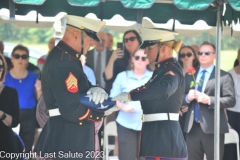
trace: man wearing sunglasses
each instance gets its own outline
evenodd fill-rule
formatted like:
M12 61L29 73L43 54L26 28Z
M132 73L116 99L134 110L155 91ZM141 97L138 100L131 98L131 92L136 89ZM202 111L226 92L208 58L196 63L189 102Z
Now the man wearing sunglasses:
M187 150L180 126L178 121L179 117L179 112L184 94L184 78L181 67L173 57L173 51L179 52L178 51L182 43L181 41L175 41L174 35L178 33L166 30L156 29L140 28L140 34L142 34L144 40L140 48L145 48L145 53L150 62L155 62L156 68L150 80L144 85L129 92L124 92L113 98L113 100L125 101L126 102L140 100L143 112L142 120L143 122L141 137L139 156L145 157L145 160L187 160Z
M94 155L89 156L87 152L93 153L96 149L95 142L97 130L98 130L96 126L101 125L104 112L97 112L91 109L79 101L79 94L90 94L87 96L92 97L92 101L96 104L102 103L108 96L104 89L91 85L83 71L81 63L79 59L82 54L86 54L90 47L94 45L94 41L100 41L97 33L105 23L104 22L71 15L67 15L63 18L66 23L66 29L62 39L50 52L43 67L41 83L42 87L43 98L50 117L46 123L36 144L34 150L38 155L42 157L46 155L45 159L66 159L70 160L75 159L91 160L95 159L97 154L99 159L104 155L99 152Z
M187 134L186 135L186 140L189 156L189 160L203 160L204 154L205 152L207 159L212 160L214 159L214 119L215 97L215 69L214 62L216 55L215 46L208 42L204 42L200 47L198 54L200 64L200 68L195 72L196 82L199 84L191 88L190 87L190 82L193 81L193 76L186 74L185 79L185 97L182 105L188 105L189 107L186 117L186 121L184 130ZM226 72L221 70L220 73L220 138L220 155L221 159L223 158L224 142L224 134L228 132L228 127L226 118L224 112L224 108L229 108L234 107L236 102L235 97L234 85L233 80L230 74Z

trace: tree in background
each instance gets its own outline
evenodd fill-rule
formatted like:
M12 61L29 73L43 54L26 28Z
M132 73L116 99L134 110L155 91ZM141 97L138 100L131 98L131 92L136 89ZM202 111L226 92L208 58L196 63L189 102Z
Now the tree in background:
M48 29L30 28L16 28L9 24L4 24L0 26L0 38L2 41L20 43L39 44L47 44L48 40L53 36L53 29Z

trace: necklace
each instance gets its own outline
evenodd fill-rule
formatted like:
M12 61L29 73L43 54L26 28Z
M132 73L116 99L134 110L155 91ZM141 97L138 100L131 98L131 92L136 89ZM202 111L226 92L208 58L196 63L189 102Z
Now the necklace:
M22 79L19 79L19 83L22 83Z

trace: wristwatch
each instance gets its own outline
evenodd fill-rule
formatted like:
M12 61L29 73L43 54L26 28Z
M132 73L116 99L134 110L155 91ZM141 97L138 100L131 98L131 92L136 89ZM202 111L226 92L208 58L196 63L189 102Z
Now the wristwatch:
M7 116L6 113L3 112L2 117L1 115L0 120L4 120L6 117Z

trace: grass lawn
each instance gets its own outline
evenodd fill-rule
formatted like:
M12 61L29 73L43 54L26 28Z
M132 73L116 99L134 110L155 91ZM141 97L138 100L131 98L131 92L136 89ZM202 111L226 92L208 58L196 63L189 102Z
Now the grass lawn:
M223 50L222 52L221 50L221 55L220 59L221 57L220 65L221 69L225 71L228 71L233 68L233 65L235 60L237 56L237 50Z

